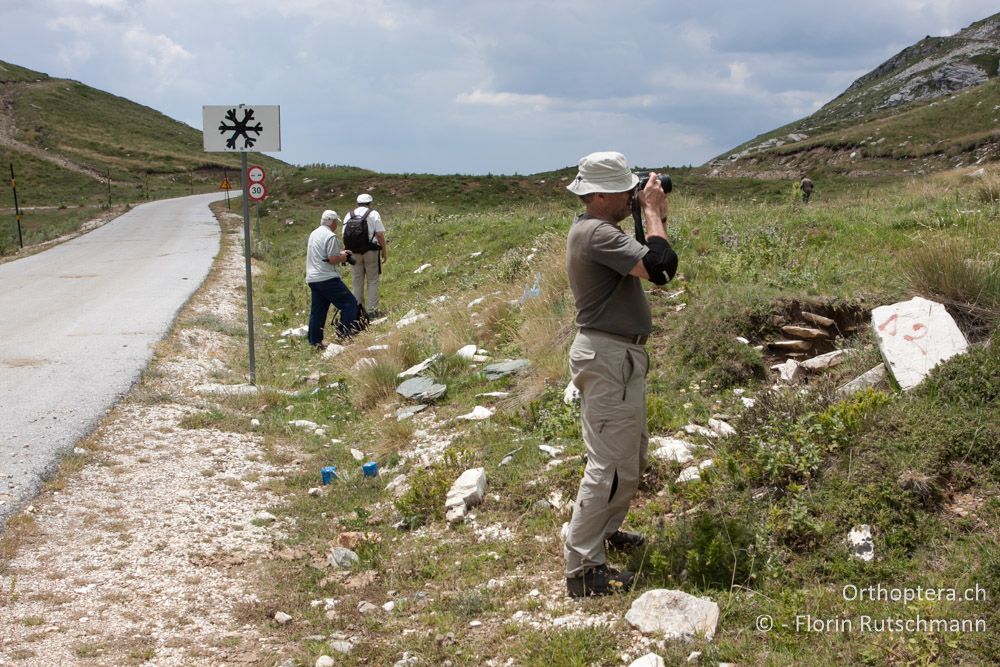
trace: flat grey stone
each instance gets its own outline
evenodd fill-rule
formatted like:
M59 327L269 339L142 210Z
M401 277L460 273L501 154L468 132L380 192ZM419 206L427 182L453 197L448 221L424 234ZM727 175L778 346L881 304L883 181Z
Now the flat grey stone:
M330 565L336 567L343 569L349 569L359 563L360 559L356 553L349 549L342 547L335 547L331 553L328 560Z
M402 421L409 418L429 407L425 404L418 404L416 405L408 406L398 409L395 414L397 421Z
M421 376L418 376L407 380L397 387L396 392L409 399L420 402L427 401L432 401L444 395L447 390L447 386L442 384L435 383L432 379Z
M886 374L885 364L883 363L873 368L837 389L837 394L841 396L849 396L866 388L875 386L885 378Z
M508 360L488 365L484 368L484 373L487 379L492 380L498 379L518 372L523 369L529 367L531 364L530 360L520 359L518 360Z

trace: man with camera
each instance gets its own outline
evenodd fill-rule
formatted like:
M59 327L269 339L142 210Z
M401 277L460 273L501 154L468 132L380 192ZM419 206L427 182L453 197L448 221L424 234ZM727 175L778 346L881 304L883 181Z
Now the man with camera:
M578 331L570 350L570 371L581 396L581 420L587 462L575 502L564 547L568 595L573 598L629 591L635 573L615 570L607 565L606 545L621 549L637 548L645 542L643 536L619 530L647 463L648 434L645 383L650 358L644 346L652 329L651 311L640 281L644 279L661 286L675 275L678 258L668 243L665 230L670 179L651 172L640 186L640 178L631 172L623 155L616 152L597 152L580 159L577 178L567 187L585 204L585 212L572 223L567 240L567 262L569 282L575 301ZM623 231L619 224L632 213L636 196L635 214L639 238L643 214L648 226L645 245Z
M384 225L378 212L373 207L373 196L364 192L356 198L358 206L351 213L346 224L360 225L365 235L352 247L352 239L347 237L349 228L345 226L345 246L356 253L356 262L352 267L353 294L359 303L364 303L369 317L379 317L379 285L381 273L381 264L387 260L387 250Z
M306 280L311 292L311 303L308 327L308 342L320 349L327 347L323 341L325 321L331 304L340 311L340 320L337 333L342 338L354 334L354 325L358 312L358 303L341 278L337 266L344 263L353 264L355 260L349 250L342 250L335 232L340 219L334 210L325 210L322 215L319 227L310 234L307 245L306 266Z

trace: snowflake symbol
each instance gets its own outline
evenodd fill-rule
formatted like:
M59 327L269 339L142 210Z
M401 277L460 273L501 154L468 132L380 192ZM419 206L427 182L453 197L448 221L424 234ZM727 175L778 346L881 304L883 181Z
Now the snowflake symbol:
M261 133L264 129L259 121L254 125L249 125L255 115L253 109L244 109L242 121L237 120L236 115L237 109L229 109L226 113L226 118L234 124L228 126L225 121L220 122L219 129L220 135L232 130L232 136L226 140L226 146L231 149L235 149L237 138L242 135L244 138L244 144L243 148L251 148ZM257 133L258 137L251 138L248 133L251 132Z

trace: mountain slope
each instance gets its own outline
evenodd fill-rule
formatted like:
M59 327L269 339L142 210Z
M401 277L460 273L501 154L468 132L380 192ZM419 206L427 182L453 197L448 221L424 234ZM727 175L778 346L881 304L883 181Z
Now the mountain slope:
M812 115L754 138L708 163L713 175L749 175L769 177L789 177L804 171L865 175L928 171L1000 158L1000 97L997 78L1000 59L1000 13L972 24L952 37L928 37L907 48L855 81L847 90Z

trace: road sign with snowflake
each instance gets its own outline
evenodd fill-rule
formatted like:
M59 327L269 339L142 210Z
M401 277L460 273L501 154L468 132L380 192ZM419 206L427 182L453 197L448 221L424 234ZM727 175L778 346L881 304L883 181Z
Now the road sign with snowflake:
M271 152L280 151L280 107L263 105L244 105L211 106L203 106L203 136L204 150L210 152Z

